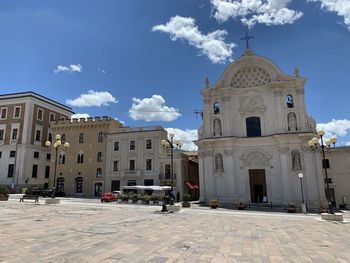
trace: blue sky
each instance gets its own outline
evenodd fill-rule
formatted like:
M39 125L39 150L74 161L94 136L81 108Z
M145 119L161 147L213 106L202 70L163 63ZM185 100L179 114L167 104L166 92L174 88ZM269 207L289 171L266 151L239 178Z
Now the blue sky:
M212 83L216 82L231 60L239 57L244 50L246 44L240 40L248 29L255 38L250 42L253 51L274 61L281 70L288 74L293 74L294 65L299 67L300 75L308 78L305 88L307 110L328 133L336 135L341 144L350 143L350 121L348 101L350 94L350 0L249 0L190 0L165 1L161 0L133 0L117 1L113 0L19 1L0 1L0 93L11 93L31 90L65 104L70 103L75 112L92 116L108 115L119 119L129 126L160 125L166 128L177 128L176 133L189 146L200 124L200 119L193 114L194 109L203 109L199 90L204 87L204 81L207 76Z

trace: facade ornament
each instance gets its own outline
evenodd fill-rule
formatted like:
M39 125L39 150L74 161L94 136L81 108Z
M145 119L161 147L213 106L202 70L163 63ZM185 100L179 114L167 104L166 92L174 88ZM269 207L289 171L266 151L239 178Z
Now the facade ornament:
M222 172L223 170L223 159L222 154L219 153L215 155L215 171L218 172Z
M299 77L299 70L297 66L295 66L294 71L294 77Z
M221 136L222 134L222 128L220 119L216 118L213 123L214 136Z
M233 150L224 150L225 155L229 155L229 156L233 154Z
M258 95L254 95L256 96L250 96L242 97L240 101L240 107L239 111L241 114L242 115L250 114L263 113L265 112L267 108L264 104L264 102L262 96Z
M292 170L294 171L298 171L302 169L301 167L301 163L300 152L298 150L294 150L291 152L292 162Z
M308 116L308 128L312 131L316 132L316 123L314 119L313 120L312 116Z
M270 159L273 158L269 155L259 151L250 151L249 153L244 156L243 156L240 158L244 163L245 166L270 166Z
M297 126L297 122L296 115L294 112L290 112L287 117L288 121L288 131L296 131L298 130Z
M282 153L287 153L285 152L289 151L289 147L285 145L279 147L279 152Z

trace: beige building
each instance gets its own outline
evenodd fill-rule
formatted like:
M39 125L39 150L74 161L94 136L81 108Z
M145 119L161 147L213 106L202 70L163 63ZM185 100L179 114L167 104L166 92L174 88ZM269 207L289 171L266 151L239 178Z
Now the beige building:
M54 137L57 133L61 135L62 145L57 148L57 157L56 156L56 150L53 146L51 153L52 157L51 164L52 168L50 176L50 187L53 187L54 173L54 168L55 158L57 158L56 187L58 191L63 191L68 196L100 196L105 189L106 169L106 154L107 140L106 135L110 129L118 129L123 125L111 117L102 116L104 117L84 118L62 121L51 122L51 129ZM62 146L67 141L71 146L67 149Z
M50 121L70 118L72 112L71 108L33 92L16 93L0 95L0 185L15 186L22 186L35 185L43 187L48 187L50 171L50 158L51 160L50 150L45 147L45 141L51 138Z

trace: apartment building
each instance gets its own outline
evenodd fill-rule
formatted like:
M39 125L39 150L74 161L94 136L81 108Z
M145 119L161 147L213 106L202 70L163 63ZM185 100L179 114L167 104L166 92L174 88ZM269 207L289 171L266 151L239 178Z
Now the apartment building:
M72 112L71 108L38 94L30 92L26 92L0 95L0 185L4 185L16 187L35 185L47 188L51 169L50 165L51 157L50 150L45 146L45 142L52 139L52 133L50 129L50 121L70 119Z

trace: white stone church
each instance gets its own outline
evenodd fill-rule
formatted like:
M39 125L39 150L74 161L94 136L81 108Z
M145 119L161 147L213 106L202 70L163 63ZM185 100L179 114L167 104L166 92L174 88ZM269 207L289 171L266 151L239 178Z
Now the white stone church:
M211 86L206 79L206 86L201 92L204 102L203 122L198 132L199 137L195 143L198 145L200 188L200 201L207 202L214 198L218 198L221 203L236 204L240 202L251 203L271 202L285 205L289 202L293 202L299 205L302 198L300 180L298 174L303 173L303 188L305 201L309 207L318 207L325 202L325 188L320 155L311 151L307 143L311 138L316 137L316 123L306 112L304 93L305 78L299 76L298 68L294 69L294 76L290 76L280 71L274 63L263 57L255 55L250 49L246 49L244 53L240 58L229 65L217 83Z

